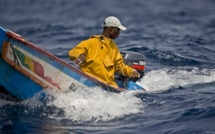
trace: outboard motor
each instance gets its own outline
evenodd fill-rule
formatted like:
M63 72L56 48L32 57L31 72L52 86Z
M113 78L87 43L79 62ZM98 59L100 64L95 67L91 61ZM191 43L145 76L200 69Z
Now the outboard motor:
M131 67L135 69L140 73L140 77L138 78L133 78L125 77L120 74L116 74L115 77L115 81L118 85L121 88L125 88L127 87L127 83L130 81L131 81L135 82L139 80L144 76L145 66L146 60L145 55L144 55L140 53L128 51L121 51L121 53L124 59L125 64L130 66Z

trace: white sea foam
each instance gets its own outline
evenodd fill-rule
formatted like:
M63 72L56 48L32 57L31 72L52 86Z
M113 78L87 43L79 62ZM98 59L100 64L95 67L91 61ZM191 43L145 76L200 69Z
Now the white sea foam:
M207 83L214 82L215 80L215 70L213 69L200 69L193 67L194 68L188 67L185 67L181 68L168 68L156 70L151 71L146 73L139 83L148 91L150 92L157 91L161 91L170 89L172 87L186 86L186 85L202 83Z
M48 104L49 106L53 106L64 111L64 117L61 117L61 119L67 119L75 121L96 121L107 121L123 117L127 115L136 114L142 111L144 106L144 102L141 101L140 98L135 97L134 94L137 92L133 91L127 92L123 92L119 94L110 92L107 92L101 89L97 88L89 88L85 89L79 89L74 92L75 91L71 91L64 93L57 93L59 94L49 93L54 96L54 100L49 102ZM50 118L57 118L52 115L51 114Z

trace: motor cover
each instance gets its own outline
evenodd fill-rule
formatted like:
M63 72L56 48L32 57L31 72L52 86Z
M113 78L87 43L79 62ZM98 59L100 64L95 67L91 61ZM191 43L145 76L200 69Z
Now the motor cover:
M115 76L115 80L118 85L122 88L126 88L127 83L129 82L127 81L131 81L135 82L139 80L144 76L145 68L146 59L144 54L139 53L135 52L127 51L121 51L122 56L124 59L125 64L130 66L131 67L135 69L140 73L140 77L138 78L131 78L125 77L119 74L116 74Z

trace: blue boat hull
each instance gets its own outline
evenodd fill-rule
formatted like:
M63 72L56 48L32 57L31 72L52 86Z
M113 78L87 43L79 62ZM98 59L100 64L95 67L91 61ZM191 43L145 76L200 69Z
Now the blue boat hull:
M73 89L88 87L100 87L105 90L110 91L116 92L118 93L122 91L104 83L93 77L87 75L78 69L65 62L52 54L46 51L27 41L19 35L8 30L6 30L0 27L0 45L1 49L0 54L1 54L0 63L0 85L4 87L9 93L13 95L20 100L24 100L32 97L34 94L39 92L44 89L56 91L75 90ZM134 88L144 90L142 87L131 82L129 90L136 89Z

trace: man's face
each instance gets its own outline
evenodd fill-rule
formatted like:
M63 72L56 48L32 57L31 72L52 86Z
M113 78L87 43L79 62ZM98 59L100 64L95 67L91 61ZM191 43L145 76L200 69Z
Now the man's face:
M119 36L120 32L120 29L116 27L111 27L110 30L110 37L111 39L115 39Z

